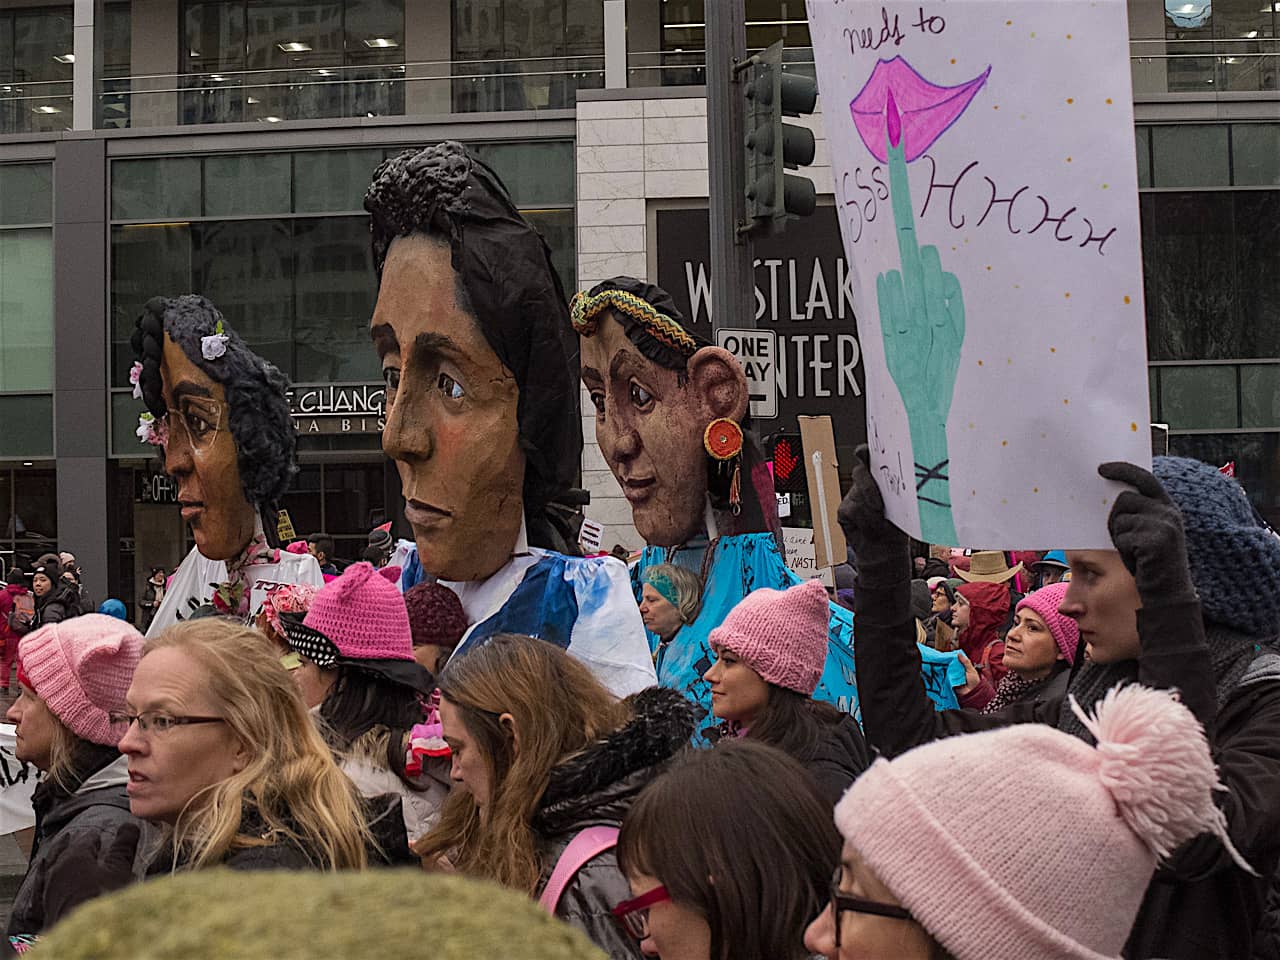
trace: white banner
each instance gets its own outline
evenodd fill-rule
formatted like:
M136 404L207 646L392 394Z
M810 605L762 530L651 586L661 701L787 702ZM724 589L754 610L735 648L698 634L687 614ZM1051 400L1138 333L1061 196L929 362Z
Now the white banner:
M0 835L9 834L33 826L35 821L32 805L32 795L38 781L39 771L33 766L16 758L15 751L15 728L12 724L0 723Z
M807 0L842 232L860 324L872 464L891 520L918 539L952 546L1077 549L1110 547L1105 518L1118 487L1096 476L1099 462L1121 459L1150 466L1149 412L1135 149L1126 10L1124 0L958 0L872 3L861 0Z

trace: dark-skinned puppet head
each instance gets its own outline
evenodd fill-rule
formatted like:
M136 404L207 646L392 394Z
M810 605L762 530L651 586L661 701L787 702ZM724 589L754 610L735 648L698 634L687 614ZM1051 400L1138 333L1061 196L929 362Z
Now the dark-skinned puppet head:
M377 169L366 196L380 289L370 331L383 365L388 400L382 448L396 462L423 569L441 579L459 581L486 579L508 562L524 522L529 545L569 552L572 490L579 472L582 442L576 378L577 345L568 324L568 306L545 241L519 213L498 176L457 142L445 142L390 158Z
M252 539L258 519L272 517L296 470L295 457L296 439L286 392L287 380L276 367L256 355L226 323L212 303L200 296L188 295L173 298L153 297L139 315L131 343L141 367L137 385L163 439L165 471L176 481L183 517L190 525L199 552L210 560L228 560L237 556ZM264 528L270 538L275 523L266 521Z
M615 277L574 298L571 322L581 337L581 376L596 409L596 434L602 453L632 507L634 526L647 543L658 546L679 546L706 530L706 507L709 496L719 536L779 530L772 483L759 448L748 429L749 392L744 372L733 355L690 332L669 294L656 286L630 277Z

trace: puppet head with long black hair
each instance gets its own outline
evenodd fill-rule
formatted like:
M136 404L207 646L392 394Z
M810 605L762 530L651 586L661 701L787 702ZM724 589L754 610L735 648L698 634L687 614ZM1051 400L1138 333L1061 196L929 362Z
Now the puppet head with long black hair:
M478 580L492 575L517 549L523 524L530 545L569 551L572 489L578 475L582 441L576 377L576 341L568 327L566 298L543 239L516 209L499 177L458 143L446 142L390 158L377 169L366 196L380 290L370 332L382 360L388 398L383 450L396 461L423 569L445 580Z
M635 529L653 546L679 546L707 529L707 503L712 507L719 536L779 530L773 486L759 446L750 431L748 386L743 370L733 355L690 332L669 294L657 286L629 277L615 277L574 298L571 323L582 338L582 377L596 410L596 434L602 453L632 507Z
M209 301L193 294L172 298L158 297L148 301L138 319L131 343L141 366L138 382L145 405L166 435L164 446L165 470L178 484L178 498L202 556L215 560L233 559L251 539L259 515L269 519L297 469L294 458L296 441L286 393L287 381L278 369L252 352ZM266 522L263 529L270 537L275 524Z

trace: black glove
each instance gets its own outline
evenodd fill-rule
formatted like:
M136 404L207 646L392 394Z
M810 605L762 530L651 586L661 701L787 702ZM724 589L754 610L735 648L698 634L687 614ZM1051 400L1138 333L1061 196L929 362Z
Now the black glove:
M910 580L910 539L886 518L882 496L870 472L869 449L864 443L856 449L852 469L852 482L838 509L837 519L856 557L859 583L868 586L889 586Z
M82 833L70 837L50 858L46 879L45 924L50 926L81 903L124 887L133 881L133 868L142 828L137 822L127 822L118 829L110 845L103 852L101 832L86 836Z
M1175 603L1195 600L1197 595L1191 579L1181 512L1152 473L1128 462L1107 462L1098 467L1100 477L1130 485L1136 489L1121 492L1116 498L1109 516L1108 525L1113 543L1126 567L1133 574L1143 606Z

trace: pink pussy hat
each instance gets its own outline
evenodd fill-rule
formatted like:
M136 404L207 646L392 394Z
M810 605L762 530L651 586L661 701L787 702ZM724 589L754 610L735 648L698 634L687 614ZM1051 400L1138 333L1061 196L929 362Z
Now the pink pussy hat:
M397 586L401 568L393 566L376 569L366 561L353 564L317 592L304 618L283 614L280 619L284 635L290 646L324 668L345 664L354 665L427 693L433 688L432 675L414 661L410 624L404 599Z
M791 587L784 591L764 588L753 591L732 609L721 625L710 632L709 641L713 649L723 649L733 653L768 683L811 696L818 683L826 660L830 613L828 596L822 583L815 579Z
M890 760L878 759L837 804L834 820L846 840L921 926L958 960L1096 960L1119 957L1158 860L1201 832L1216 834L1241 868L1249 869L1227 839L1225 817L1213 803L1213 792L1221 787L1202 727L1172 692L1133 685L1111 689L1088 718L1072 700L1073 709L1097 741L1097 747L1045 725L1027 724L935 741ZM963 827L996 807L1047 815L1010 817L998 831L973 832Z
M113 730L108 714L124 711L126 695L142 651L143 637L131 624L106 615L87 614L48 625L22 637L18 643L19 668L31 687L63 725L79 738L102 745L116 746L123 735L123 730Z
M1070 584L1065 581L1049 585L1033 592L1019 602L1016 609L1029 608L1039 615L1045 622L1065 660L1069 664L1073 665L1079 641L1079 629L1075 620L1057 612Z

